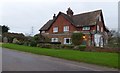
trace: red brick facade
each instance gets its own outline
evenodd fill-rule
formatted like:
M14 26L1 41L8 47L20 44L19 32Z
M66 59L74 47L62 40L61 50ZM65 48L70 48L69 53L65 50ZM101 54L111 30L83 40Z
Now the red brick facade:
M53 28L57 26L58 28L58 33L63 33L64 32L63 29L64 26L69 26L69 32L71 32L76 31L76 27L74 26L66 19L61 15L60 14L54 23L53 23L49 30L45 31L51 34L53 33Z

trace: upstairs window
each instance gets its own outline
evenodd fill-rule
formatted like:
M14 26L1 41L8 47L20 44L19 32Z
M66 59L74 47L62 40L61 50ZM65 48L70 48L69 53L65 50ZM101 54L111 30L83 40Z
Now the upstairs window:
M53 30L53 32L58 32L58 27L54 27Z
M64 26L64 32L70 31L69 30L69 26Z
M83 30L90 30L90 27L88 26L84 27L83 26Z

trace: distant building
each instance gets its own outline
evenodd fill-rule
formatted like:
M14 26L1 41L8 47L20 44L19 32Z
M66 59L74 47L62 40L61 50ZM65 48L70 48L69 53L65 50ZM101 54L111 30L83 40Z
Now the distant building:
M71 41L71 37L72 33L82 32L84 34L83 39L84 39L83 41L84 45L91 46L104 47L102 46L106 45L108 37L108 34L106 34L110 31L105 27L103 15L102 12L102 10L98 10L90 12L74 15L74 13L69 7L68 10L65 12L68 14L62 13L64 12L59 12L57 16L54 13L53 19L50 20L39 30L41 35L46 36L48 36L51 40L51 42L61 42L61 44L69 44L73 43Z

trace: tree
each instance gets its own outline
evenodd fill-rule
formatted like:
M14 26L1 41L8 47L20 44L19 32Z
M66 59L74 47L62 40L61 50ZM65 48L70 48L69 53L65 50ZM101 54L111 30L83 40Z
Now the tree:
M9 28L8 26L3 25L2 28L2 33L8 32Z
M76 45L80 45L82 43L83 37L82 39L83 34L81 33L73 33L71 39L72 37L72 44Z
M111 30L110 33L111 34L108 38L108 46L111 47L115 47L113 48L117 47L116 48L119 47L120 47L120 33L114 30Z
M40 34L36 34L34 37L34 39L37 43L44 42L50 42L50 39L46 36L44 36Z

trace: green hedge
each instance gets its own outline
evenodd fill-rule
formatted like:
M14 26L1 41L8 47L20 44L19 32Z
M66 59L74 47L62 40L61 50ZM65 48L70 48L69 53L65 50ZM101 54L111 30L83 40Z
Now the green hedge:
M80 51L84 51L86 47L86 45L79 45L79 49Z
M83 37L82 39L83 34L81 33L73 33L71 37L72 39L72 44L76 45L80 45L82 43Z

